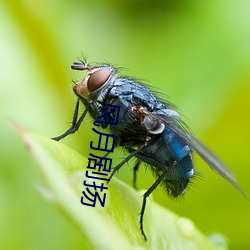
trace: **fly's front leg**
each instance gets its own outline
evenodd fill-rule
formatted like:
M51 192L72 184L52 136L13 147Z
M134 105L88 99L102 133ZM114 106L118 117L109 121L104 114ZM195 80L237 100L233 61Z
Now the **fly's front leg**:
M144 240L147 240L146 234L145 234L143 226L143 222L144 214L146 206L146 201L147 197L151 194L162 181L165 176L167 172L163 172L153 184L144 194L143 197L143 201L141 210L140 215L140 229L142 234L144 238Z
M71 127L64 133L62 135L52 138L54 140L58 141L62 139L70 134L75 133L79 128L82 122L88 111L89 107L88 105L85 110L80 117L78 121L77 118L78 120L79 104L80 103L79 98L76 103Z

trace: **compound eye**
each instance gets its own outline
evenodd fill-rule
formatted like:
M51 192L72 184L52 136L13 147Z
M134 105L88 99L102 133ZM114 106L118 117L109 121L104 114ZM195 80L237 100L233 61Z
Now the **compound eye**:
M103 69L98 70L94 72L91 74L90 75L88 80L87 85L89 91L92 92L96 90L102 86L108 79L110 76L111 72L107 69L103 68Z

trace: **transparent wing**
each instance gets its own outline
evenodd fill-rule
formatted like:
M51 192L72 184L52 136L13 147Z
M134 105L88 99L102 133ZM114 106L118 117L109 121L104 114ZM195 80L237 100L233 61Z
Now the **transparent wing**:
M210 167L213 170L220 175L235 187L241 194L247 198L248 198L241 188L237 185L235 176L233 174L225 164L209 149L201 142L190 133L186 127L182 122L179 117L175 116L165 116L155 114L151 114L152 116L167 127L168 127L172 130L183 140L189 145L191 149L197 153Z
M173 125L172 127L170 123L170 128L180 136L203 160L217 173L220 175L235 187L241 194L247 198L248 198L241 188L237 185L235 176L233 174L227 166L209 149L201 142L191 134L184 128L175 123L174 127Z

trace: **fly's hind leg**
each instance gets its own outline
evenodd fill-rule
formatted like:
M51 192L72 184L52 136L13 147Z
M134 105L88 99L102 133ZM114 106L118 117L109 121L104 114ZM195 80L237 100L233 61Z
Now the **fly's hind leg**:
M146 200L149 195L153 192L162 181L166 174L166 172L163 172L153 184L148 190L144 193L143 198L142 206L140 214L140 229L145 241L147 240L146 234L145 234L143 226L143 222L144 214L146 206Z
M137 172L140 166L141 162L139 159L136 161L136 163L133 169L133 186L136 190L137 188L136 186Z

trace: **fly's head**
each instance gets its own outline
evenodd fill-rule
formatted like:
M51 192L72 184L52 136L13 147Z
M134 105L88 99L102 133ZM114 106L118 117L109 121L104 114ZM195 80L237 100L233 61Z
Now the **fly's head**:
M89 66L88 64L81 62L74 62L71 67L72 69L77 70L84 70L88 71L86 75L83 79L76 83L73 89L76 95L82 99L88 100L91 99L97 99L100 95L104 95L105 91L102 91L106 88L105 87L111 84L116 76L116 73L114 68L108 65L93 66Z

